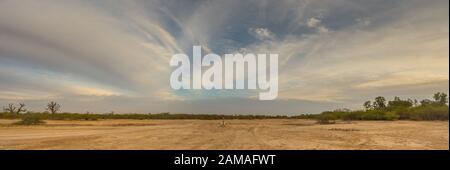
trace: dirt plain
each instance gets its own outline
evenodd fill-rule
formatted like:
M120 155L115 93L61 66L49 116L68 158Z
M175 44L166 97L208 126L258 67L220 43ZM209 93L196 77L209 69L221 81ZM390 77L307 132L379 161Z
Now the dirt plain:
M24 126L12 125L16 120L0 120L0 150L18 149L33 150L62 150L95 149L118 150L126 149L137 150L179 150L183 149L194 150L247 150L259 149L270 150L274 149L287 150L369 150L373 149L388 150L394 149L407 150L413 149L440 150L449 150L449 121L363 121L341 122L329 125L321 125L312 120L282 119L268 119L266 120L225 120L226 125L222 126L222 120L109 120L87 121L56 121L48 120L45 125Z

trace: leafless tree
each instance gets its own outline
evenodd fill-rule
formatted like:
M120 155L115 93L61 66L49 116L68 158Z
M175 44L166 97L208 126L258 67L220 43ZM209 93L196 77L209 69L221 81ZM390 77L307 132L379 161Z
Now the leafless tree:
M28 111L24 108L25 106L25 104L23 103L19 103L19 106L16 112L16 114L20 114L21 112L25 112Z
M7 105L9 106L3 107L4 112L8 112L11 113L11 114L16 112L16 106L15 108L14 104L10 103L10 104Z
M6 112L13 114L13 113L18 114L23 113L21 112L25 112L28 111L24 108L25 106L25 104L23 103L19 103L19 107L16 107L14 104L10 103L10 104L7 105L9 106L3 107L3 111Z
M61 107L61 105L53 101L51 101L51 102L47 104L46 110L52 113L53 114L57 113L60 109Z

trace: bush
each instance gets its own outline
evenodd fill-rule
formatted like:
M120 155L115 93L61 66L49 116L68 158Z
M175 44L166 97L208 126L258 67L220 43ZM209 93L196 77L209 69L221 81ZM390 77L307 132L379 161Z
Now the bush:
M46 123L39 118L39 117L32 115L25 115L27 116L23 116L21 121L14 123L17 125L35 125L44 124Z
M337 119L346 120L396 120L400 117L394 112L388 112L384 110L380 110L376 109L378 110L359 111L347 112L325 112L321 114L318 118L319 121L334 120L339 120Z
M397 115L393 112L388 112L381 110L369 110L371 111L367 111L362 114L361 115L361 120L394 120L398 119L398 115Z
M322 114L317 117L317 123L320 124L335 124L335 121L339 119L340 118L336 115L332 113L334 112L329 112Z
M445 105L443 106L429 105L426 105L422 106L413 108L406 110L409 112L404 112L400 113L401 117L405 119L418 120L449 120L449 110L448 106Z
M399 120L397 119L404 120L449 120L449 107L446 105L429 104L431 105L423 105L415 107L407 108L397 108L393 110L381 109L370 110L364 111L340 112L323 112L315 118L320 122L326 123L327 121L340 119L343 120Z
M384 115L384 120L398 120L399 119L399 115L398 115L394 112L386 112Z

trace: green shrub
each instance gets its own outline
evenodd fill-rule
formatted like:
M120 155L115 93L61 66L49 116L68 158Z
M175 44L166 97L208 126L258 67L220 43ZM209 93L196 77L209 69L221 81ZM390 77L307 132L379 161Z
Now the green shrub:
M45 122L43 121L38 117L34 115L25 115L27 116L23 116L21 121L16 122L15 124L18 125L34 125L45 124Z
M397 115L393 112L387 112L383 110L370 110L368 111L362 113L364 114L361 114L361 119L359 120L394 120L398 119L398 115Z
M335 124L335 121L339 119L338 115L333 114L333 112L329 112L322 114L318 116L317 117L317 123L320 124Z
M404 120L449 120L449 107L446 105L429 104L431 105L425 105L414 107L408 108L404 107L389 111L385 109L379 109L363 111L341 112L324 112L315 117L319 121L339 120L337 119L346 120L399 120L397 119Z
M410 109L410 113L408 114L407 114L411 120L449 120L449 110L448 106L444 105L445 106L424 105L426 106L422 106Z
M386 112L384 115L384 120L398 120L399 119L399 115L398 115L394 112Z
M347 112L325 112L318 116L318 120L335 120L339 119L344 120L396 120L400 117L394 112L388 112L384 110L380 110L376 109L378 110L359 111Z

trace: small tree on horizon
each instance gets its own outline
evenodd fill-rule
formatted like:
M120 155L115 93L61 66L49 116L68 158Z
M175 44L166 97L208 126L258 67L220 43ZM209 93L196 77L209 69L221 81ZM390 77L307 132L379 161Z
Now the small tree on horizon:
M363 105L366 110L371 110L372 109L372 105L370 100L368 101L366 101Z
M413 100L409 99L405 100L399 99L401 98L396 96L393 101L388 101L388 103L387 107L391 109L400 108L408 108L412 107L414 103Z
M53 114L57 113L59 111L61 107L61 105L53 101L52 101L48 103L46 109L48 111L52 113Z
M25 104L23 103L19 103L19 106L16 112L16 114L20 114L21 112L25 112L28 111L24 108L25 106Z
M9 106L3 107L3 111L6 112L11 113L11 114L16 112L16 106L15 108L14 104L10 103L10 104L7 105Z
M374 102L373 103L373 108L378 109L382 109L386 108L386 99L384 97L380 96L379 96L377 97L376 97Z
M447 94L442 92L437 92L439 93L435 93L433 96L434 101L435 99L435 103L439 104L440 105L444 105L448 102L448 98Z
M17 107L13 104L12 103L8 104L8 105L9 106L3 107L3 111L6 112L10 113L11 114L19 114L23 112L24 112L28 111L24 108L25 106L25 104L23 103L19 103L19 107Z

